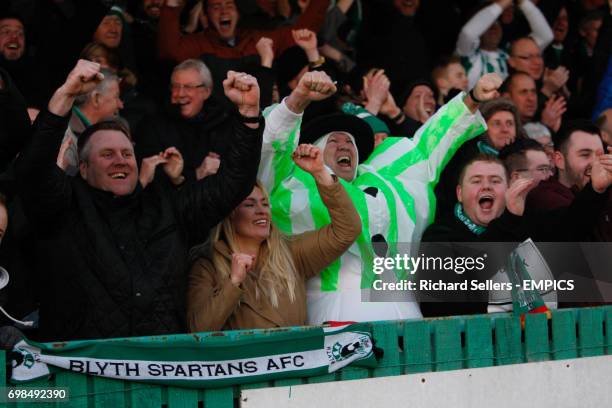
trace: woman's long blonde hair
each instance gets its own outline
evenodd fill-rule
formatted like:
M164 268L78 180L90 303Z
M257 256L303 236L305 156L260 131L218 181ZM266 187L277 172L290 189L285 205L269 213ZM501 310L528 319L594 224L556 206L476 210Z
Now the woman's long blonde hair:
M256 281L256 297L266 296L274 307L278 307L279 294L286 290L291 302L295 302L295 288L298 277L292 255L289 249L288 239L270 222L270 234L260 247L257 259L259 267L259 275ZM212 229L210 240L210 249L209 256L216 270L221 276L229 279L231 268L231 260L229 260L215 248L215 244L220 240L225 242L232 253L241 252L238 243L235 230L230 215ZM269 196L265 188L260 182L256 180L256 186L269 201Z

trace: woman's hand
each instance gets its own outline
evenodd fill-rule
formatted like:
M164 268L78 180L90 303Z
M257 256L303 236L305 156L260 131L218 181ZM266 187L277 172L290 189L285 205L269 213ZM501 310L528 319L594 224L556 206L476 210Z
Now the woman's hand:
M253 260L253 256L247 254L241 253L233 253L232 256L232 261L230 275L231 281L235 286L239 286L245 279L248 272L252 269L254 258Z
M313 176L318 183L324 185L330 185L334 182L333 178L325 166L322 153L318 147L310 144L300 144L293 154L293 159L297 166Z

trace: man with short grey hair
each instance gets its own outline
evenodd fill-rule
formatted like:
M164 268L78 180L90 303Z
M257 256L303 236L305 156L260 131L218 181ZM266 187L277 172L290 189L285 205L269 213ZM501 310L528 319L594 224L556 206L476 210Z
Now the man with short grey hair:
M227 150L227 144L232 128L229 120L232 109L221 97L213 95L213 80L209 69L201 60L189 59L177 65L172 72L170 84L170 102L162 114L143 120L142 125L135 131L136 151L138 160L154 155L170 146L176 146L183 154L185 163L183 175L188 182L195 181L216 173Z
M78 166L79 160L77 150L77 141L79 136L88 127L106 119L117 117L121 109L123 109L123 103L120 97L119 77L107 69L101 69L100 71L104 77L91 91L86 94L78 96L75 100L69 124L64 137L57 161L58 166L63 169L68 175L73 176L78 172Z

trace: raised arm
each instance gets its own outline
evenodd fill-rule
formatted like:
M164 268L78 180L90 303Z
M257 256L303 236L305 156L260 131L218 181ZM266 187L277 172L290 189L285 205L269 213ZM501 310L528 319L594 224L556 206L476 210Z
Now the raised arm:
M552 30L545 17L535 4L534 5L530 0L522 0L519 5L519 7L525 16L530 26L531 30L530 35L536 42L542 51L553 41L554 36Z
M300 145L293 155L296 165L308 173L315 179L317 188L323 202L328 210L331 223L317 230L304 233L294 238L291 242L291 248L294 255L294 260L299 270L303 272L306 278L310 277L319 272L346 252L359 235L361 231L361 220L349 196L337 177L331 175L324 165L323 160L323 154L318 147L311 145Z
M263 137L262 155L258 175L259 179L271 194L279 184L291 174L294 167L294 163L291 157L299 142L299 131L304 110L313 101L317 101L327 98L336 92L336 87L328 75L323 72L312 71L305 74L300 80L297 86L288 97L279 104L268 109L264 115L266 119L266 124Z
M498 96L497 90L502 82L501 78L495 74L486 74L478 82L473 90L468 94L462 93L438 110L417 132L412 140L404 138L389 138L373 152L366 164L372 165L384 177L388 179L401 179L403 183L408 184L418 181L426 183L437 183L440 174L446 164L463 144L486 130L486 123L477 110L479 103L492 99Z
M233 127L234 125L233 139L230 143L232 148L224 159L224 163L217 174L209 176L185 186L179 193L179 209L183 224L188 230L192 238L195 242L204 240L208 230L224 218L251 192L254 185L261 154L261 140L263 129L263 120L260 116L259 99L259 89L256 79L251 75L229 71L223 83L225 94L236 106L237 110L234 116Z
M180 24L181 4L181 0L167 0L166 5L162 7L159 20L158 41L159 57L162 59L170 59L179 62L189 58L199 58L201 55L211 51L208 41L203 33L182 34Z
M34 135L31 142L21 158L20 175L23 179L23 188L24 200L28 214L42 220L49 219L62 211L69 205L72 193L68 176L57 165L57 157L64 134L68 124L70 110L76 96L90 92L104 76L99 72L100 64L84 60L79 60L76 66L70 73L62 86L56 90L48 105L48 109L40 114L36 122Z
M512 4L512 0L499 0L484 8L474 15L463 27L459 34L457 42L456 51L459 56L468 56L474 53L480 47L480 37L499 17L502 13L504 9Z
M308 29L315 32L318 32L325 18L326 12L329 4L329 0L312 0L306 9L303 13L302 13L294 24L271 31L265 32L264 35L273 39L275 46L275 51L276 55L279 55L287 49L295 45L295 42L290 31L298 29Z

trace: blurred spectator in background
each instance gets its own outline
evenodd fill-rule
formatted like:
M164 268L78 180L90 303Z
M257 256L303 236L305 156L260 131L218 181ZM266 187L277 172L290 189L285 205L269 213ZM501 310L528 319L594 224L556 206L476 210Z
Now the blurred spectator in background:
M461 60L457 57L445 57L436 66L432 72L432 80L438 91L438 97L437 104L441 106L446 103L450 93L453 89L457 91L468 91L469 84L465 69L461 64Z
M391 82L391 92L395 95L402 95L410 83L416 80L429 77L431 60L424 35L415 17L420 6L421 0L394 0L390 2L369 2L364 12L364 19L359 34L359 39L357 45L357 63L364 71L376 66L383 69ZM410 41L401 40L410 38Z
M461 31L458 38L456 51L459 56L463 57L463 62L468 74L469 87L473 87L476 81L485 73L494 72L505 78L508 74L507 62L509 58L507 53L503 50L501 25L497 20L505 9L512 7L513 0L498 0L483 8L471 18ZM553 39L553 34L545 18L536 6L530 0L523 0L518 2L520 8L527 19L532 30L530 37L539 48L545 48Z
M69 176L74 176L78 173L79 159L77 151L78 138L87 128L104 120L113 118L119 115L119 111L123 108L123 103L120 97L120 92L119 77L110 70L103 67L100 72L104 77L91 91L76 98L73 105L69 123L62 144L62 148L58 155L58 167L62 168Z

